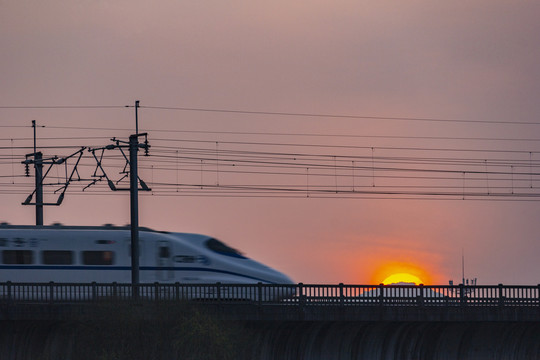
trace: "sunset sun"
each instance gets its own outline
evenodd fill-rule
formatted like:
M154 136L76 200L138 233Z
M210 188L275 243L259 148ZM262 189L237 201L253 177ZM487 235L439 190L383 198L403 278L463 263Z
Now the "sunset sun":
M410 262L382 261L378 266L374 267L371 277L371 282L375 284L381 283L386 285L402 283L419 285L420 284L431 284L433 279L431 271L429 271L423 266Z
M416 285L422 284L423 282L420 278L414 275L407 273L396 273L389 276L382 281L383 284L387 285L391 284L404 283L413 283Z

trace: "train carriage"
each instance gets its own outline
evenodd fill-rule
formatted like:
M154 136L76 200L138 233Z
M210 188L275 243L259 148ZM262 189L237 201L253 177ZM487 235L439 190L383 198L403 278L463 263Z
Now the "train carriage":
M27 283L129 283L131 279L131 236L129 227L103 226L98 227L53 225L49 226L22 226L2 224L0 228L0 282ZM140 257L140 284L156 283L169 284L179 283L183 285L196 284L293 284L292 280L282 273L247 257L217 239L201 234L182 233L155 231L147 228L140 228L139 235ZM191 294L191 297L214 297L214 287L209 287L205 294ZM224 291L233 292L230 287ZM275 296L285 296L289 294L278 294Z

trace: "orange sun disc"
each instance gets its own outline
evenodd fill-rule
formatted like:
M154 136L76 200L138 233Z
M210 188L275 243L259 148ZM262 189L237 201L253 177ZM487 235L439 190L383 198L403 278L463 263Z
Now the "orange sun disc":
M418 277L414 275L407 273L396 273L391 275L384 279L382 283L386 285L393 284L413 284L418 285L423 283L423 281Z

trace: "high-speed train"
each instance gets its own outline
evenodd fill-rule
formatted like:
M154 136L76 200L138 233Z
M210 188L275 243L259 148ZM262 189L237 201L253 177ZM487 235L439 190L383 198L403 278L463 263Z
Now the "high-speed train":
M131 283L131 235L129 227L103 226L98 227L53 225L49 226L24 226L0 224L0 282L10 282L109 283ZM292 280L282 273L247 257L217 239L208 236L197 234L156 231L146 228L140 228L139 235L140 259L140 283L151 283L212 284L218 283L229 284L293 284Z

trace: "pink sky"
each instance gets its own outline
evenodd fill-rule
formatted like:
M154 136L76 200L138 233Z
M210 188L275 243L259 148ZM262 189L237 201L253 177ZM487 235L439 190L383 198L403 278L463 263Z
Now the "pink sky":
M32 151L10 147L31 145L33 119L46 128L38 128L38 145L106 145L113 136L125 138L134 131L134 108L96 109L9 109L4 107L66 105L133 105L139 99L142 106L153 106L366 116L473 120L477 123L328 118L140 109L140 129L148 132L157 155L163 145L177 149L200 146L186 140L217 142L220 150L245 151L299 152L315 155L346 156L476 157L490 161L490 170L500 170L492 162L499 158L520 162L531 177L520 184L537 194L540 153L540 70L540 6L537 2L477 1L460 2L276 1L266 4L249 1L86 1L20 1L0 1L0 132L0 184L0 220L16 224L33 224L35 209L20 205L30 191L20 188L23 155ZM466 275L484 284L538 284L540 280L539 201L437 200L420 199L276 198L186 196L153 194L141 194L140 224L154 229L203 233L217 237L253 257L290 275L295 281L307 283L378 283L385 264L402 264L404 269L423 271L431 282L444 284L450 279L460 282L462 248L466 258ZM62 206L45 208L45 223L59 222L72 225L128 224L130 203L127 194L89 192L84 195L69 191ZM200 173L158 170L160 163L151 158L145 164L157 169L140 171L147 183L185 181L200 182ZM255 175L227 175L224 168L204 172L204 184L238 184L255 180ZM383 172L355 179L354 186L384 186ZM443 153L441 148L501 151L496 154L487 152ZM314 137L269 135L263 133L358 135ZM305 148L291 146L263 147L262 142L313 145ZM263 179L273 185L291 180L276 176ZM352 178L342 174L339 185L353 187ZM72 149L54 149L46 154L68 155ZM236 133L183 133L178 131L226 131ZM492 178L481 192L500 184ZM403 180L403 185L420 185L415 179ZM426 148L421 154L399 149ZM234 145L230 142L250 142L254 145Z

